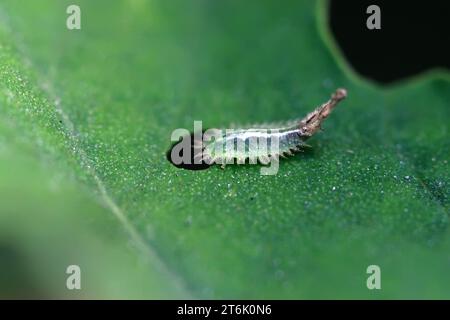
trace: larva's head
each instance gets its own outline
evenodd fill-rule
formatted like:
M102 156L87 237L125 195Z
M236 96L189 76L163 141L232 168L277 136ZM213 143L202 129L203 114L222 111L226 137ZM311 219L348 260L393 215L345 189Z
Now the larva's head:
M306 116L305 118L300 121L300 130L305 137L309 137L311 136L320 129L321 124L325 118L329 115L335 106L342 100L346 98L347 94L346 89L339 88L332 94L331 99Z

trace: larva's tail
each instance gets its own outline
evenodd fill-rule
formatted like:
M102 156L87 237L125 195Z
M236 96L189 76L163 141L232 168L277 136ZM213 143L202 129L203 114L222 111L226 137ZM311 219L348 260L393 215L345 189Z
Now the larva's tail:
M329 101L328 101L309 114L303 119L300 122L300 129L302 133L305 137L309 137L319 130L323 121L331 112L336 105L342 100L346 98L347 94L346 89L340 88L335 91L332 95Z

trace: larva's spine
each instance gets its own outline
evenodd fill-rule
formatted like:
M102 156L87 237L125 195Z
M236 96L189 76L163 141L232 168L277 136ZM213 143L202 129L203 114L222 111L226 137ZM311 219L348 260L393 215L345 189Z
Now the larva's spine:
M209 131L214 138L208 142L203 142L200 155L205 162L211 164L215 163L224 166L229 163L234 163L234 159L238 163L244 163L248 159L252 162L258 160L263 164L268 164L272 157L283 157L292 155L296 152L300 151L306 145L305 141L315 134L320 128L322 123L328 116L336 105L348 95L345 89L337 89L328 101L294 124L290 123L289 125L278 128L256 128L225 130L214 129ZM252 147L256 141L257 147Z

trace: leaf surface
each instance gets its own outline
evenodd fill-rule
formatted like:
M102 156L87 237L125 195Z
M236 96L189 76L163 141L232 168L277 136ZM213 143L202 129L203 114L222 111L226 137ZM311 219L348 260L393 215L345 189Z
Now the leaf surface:
M0 170L7 173L13 162L21 180L12 175L2 181L8 188L14 180L18 191L26 184L28 192L36 196L36 205L21 208L30 228L45 216L42 202L48 197L58 217L50 216L49 231L65 227L69 233L86 232L86 242L71 243L62 238L60 243L49 244L48 250L56 257L42 261L64 260L57 246L67 247L84 252L92 243L111 238L102 244L119 255L107 258L90 253L76 255L79 259L103 261L108 277L98 279L96 287L104 291L86 290L84 294L105 296L109 286L123 285L128 289L116 296L223 298L450 298L450 235L448 229L449 159L450 149L448 129L450 88L448 76L425 76L384 89L363 81L356 81L348 69L339 67L317 7L324 5L305 1L288 1L283 6L267 1L77 1L82 11L82 30L70 31L65 26L67 1L40 0L32 2L5 0L0 6L2 21L0 32ZM324 123L324 130L309 141L312 149L281 162L277 176L260 176L260 166L233 166L198 171L180 170L167 161L166 154L171 145L170 136L175 128L193 129L193 120L202 120L205 129L235 123L275 122L300 117L328 99L337 86L347 88L349 96ZM366 268L374 263L382 269L382 290L376 292L366 289ZM60 176L54 196L38 196L42 187L54 181L54 176ZM134 278L144 281L127 281L135 260L145 259ZM1 201L0 208L6 218L15 201ZM26 234L13 231L32 252ZM78 229L69 225L64 216L82 223ZM116 257L124 267L113 267ZM18 231L25 224L17 220ZM59 287L52 292L65 292Z

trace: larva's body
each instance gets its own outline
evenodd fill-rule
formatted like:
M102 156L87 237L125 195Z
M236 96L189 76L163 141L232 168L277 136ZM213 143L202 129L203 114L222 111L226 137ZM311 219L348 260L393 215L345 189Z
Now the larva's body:
M201 147L202 151L201 156L206 163L213 164L221 164L223 168L225 164L234 163L243 164L248 158L250 163L256 163L256 159L263 164L268 164L271 158L282 156L282 157L289 156L307 146L305 142L310 137L319 129L322 122L330 113L336 104L347 96L345 89L338 89L332 96L330 100L300 120L278 128L271 126L257 128L218 130L219 129L208 130L205 134L206 140Z
M220 135L215 135L215 140L206 144L203 150L203 157L206 162L220 164L231 163L234 159L238 163L244 163L248 158L252 163L258 160L263 164L269 163L270 157L292 155L292 153L300 150L305 144L305 137L301 135L301 132L298 127L285 127L287 128L273 129L259 128L234 130L233 132L221 131Z

